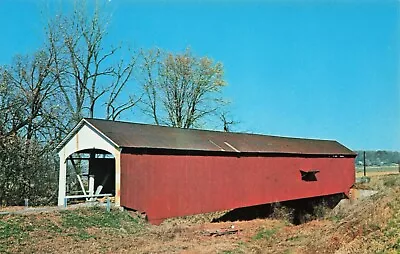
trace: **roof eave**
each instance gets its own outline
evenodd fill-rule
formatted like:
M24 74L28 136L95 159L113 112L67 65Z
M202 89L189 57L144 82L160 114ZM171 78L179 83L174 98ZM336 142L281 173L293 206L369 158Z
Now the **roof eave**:
M95 130L98 134L104 138L109 142L113 144L116 148L120 148L121 147L117 144L105 134L84 118L79 121L79 122L67 135L57 146L55 149L55 152L60 152L60 151L82 127L86 124L91 128Z
M111 143L112 144L117 148L121 148L119 149L123 148L115 142L103 132L96 127L94 126L96 125L91 124L89 120L88 122L85 118L81 120L83 120L86 123L93 129L101 136Z
M352 151L348 149L349 152L338 152L326 153L322 152L318 153L318 152L313 153L301 152L294 152L296 151L291 152L269 151L238 151L240 152L234 151L220 151L200 149L189 149L179 148L157 147L123 146L120 147L129 150L133 150L142 151L146 150L153 151L157 151L185 152L183 151L197 153L195 152L205 153L209 153L234 154L238 156L244 156L250 154L257 154L264 155L268 154L273 155L301 156L336 156L355 157L358 155Z
M73 136L80 130L83 125L85 121L85 119L81 119L78 123L67 135L57 146L55 149L56 152L58 153Z

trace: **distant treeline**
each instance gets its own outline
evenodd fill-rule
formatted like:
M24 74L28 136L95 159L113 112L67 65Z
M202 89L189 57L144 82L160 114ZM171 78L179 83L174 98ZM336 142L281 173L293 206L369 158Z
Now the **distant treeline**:
M385 166L397 164L400 162L400 152L388 151L366 151L366 165L369 166ZM356 151L358 155L355 160L356 165L363 165L363 152L365 151Z

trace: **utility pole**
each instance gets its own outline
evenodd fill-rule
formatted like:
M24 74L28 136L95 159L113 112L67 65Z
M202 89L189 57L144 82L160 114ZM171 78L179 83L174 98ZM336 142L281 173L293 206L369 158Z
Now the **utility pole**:
M366 175L366 153L364 150L363 155L363 159L364 173L364 178Z

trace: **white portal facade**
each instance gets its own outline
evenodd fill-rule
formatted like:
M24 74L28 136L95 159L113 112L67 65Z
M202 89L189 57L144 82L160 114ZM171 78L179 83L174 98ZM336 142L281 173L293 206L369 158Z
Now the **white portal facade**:
M115 159L115 206L120 206L120 175L121 170L120 165L120 161L121 149L111 140L103 134L92 125L84 119L83 119L61 143L58 147L59 152L58 152L60 160L59 182L58 203L59 206L64 206L66 194L66 174L67 169L66 165L68 157L75 153L83 151L96 149L105 151L113 155Z

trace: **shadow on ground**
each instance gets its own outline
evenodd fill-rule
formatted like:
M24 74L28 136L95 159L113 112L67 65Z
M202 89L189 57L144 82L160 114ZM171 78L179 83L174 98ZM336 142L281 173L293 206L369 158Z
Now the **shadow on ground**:
M234 209L230 211L218 218L213 219L212 222L220 222L247 221L255 219L263 219L267 218L278 219L283 219L293 224L298 225L318 218L322 218L328 212L334 208L338 204L341 199L345 198L345 194L335 194L327 196L301 199L270 204L265 204L240 208Z

